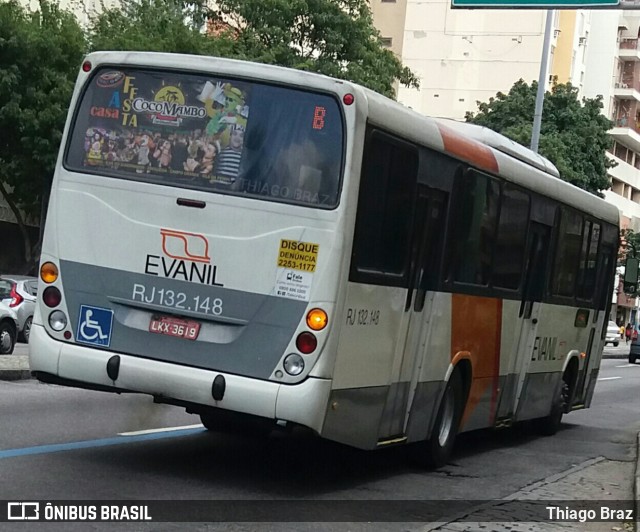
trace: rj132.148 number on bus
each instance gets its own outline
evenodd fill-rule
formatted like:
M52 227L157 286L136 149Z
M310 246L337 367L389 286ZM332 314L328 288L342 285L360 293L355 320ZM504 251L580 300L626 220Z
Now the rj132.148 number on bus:
M178 311L183 310L197 312L205 314L221 315L223 311L223 302L221 298L204 297L197 295L190 297L183 292L178 292L168 289L158 289L152 285L146 285L135 283L133 286L131 301L145 303L169 308L173 308Z

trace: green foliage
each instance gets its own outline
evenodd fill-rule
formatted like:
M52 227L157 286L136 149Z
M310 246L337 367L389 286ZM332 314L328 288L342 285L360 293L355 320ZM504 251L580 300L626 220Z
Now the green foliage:
M0 145L0 180L13 188L12 197L23 209L32 214L38 212L40 196L44 186L51 178L75 79L85 48L83 33L73 16L42 0L38 11L29 12L14 1L0 3L0 130L4 131Z
M618 265L622 265L627 258L640 258L640 234L630 229L622 229L620 232L620 236L621 242L618 259Z
M578 99L578 89L570 84L556 84L545 95L539 146L539 152L555 164L564 180L597 195L611 186L607 172L615 163L606 157L606 150L611 147L613 142L607 131L613 127L613 123L601 114L602 97ZM519 79L507 94L499 92L487 102L477 102L478 113L467 113L466 121L488 127L526 146L530 145L537 87L537 83L528 84Z
M0 192L16 215L23 231L21 209L28 214L37 214L40 210L40 201L51 180L70 99L78 69L85 50L85 44L83 32L73 16L45 0L40 1L39 9L31 11L23 7L15 0L0 2L0 131L4 131L0 138ZM26 242L25 256L29 261L30 243Z
M208 10L202 2L184 2L180 0L125 0L115 7L104 10L92 18L88 34L91 50L124 50L186 53L202 55L227 55L231 49L231 39L223 36L219 38L211 38L202 30L206 25Z
M388 96L394 97L394 83L397 79L403 85L417 87L418 81L414 74L400 62L392 52L381 45L379 32L375 28L367 0L218 0L213 11L216 20L229 23L238 30L240 56L289 67L317 72L358 83Z
M121 7L106 10L93 19L89 34L91 50L145 50L188 53L236 58L312 71L356 82L389 96L395 96L394 84L397 80L404 85L417 87L417 79L408 68L404 67L393 53L381 45L379 34L373 25L371 12L367 0L218 0L210 10L205 0L123 0ZM214 23L215 32L202 32L208 21Z

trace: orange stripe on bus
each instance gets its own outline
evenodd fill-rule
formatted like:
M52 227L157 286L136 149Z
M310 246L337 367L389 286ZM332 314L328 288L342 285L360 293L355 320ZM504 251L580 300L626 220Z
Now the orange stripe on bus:
M478 141L464 137L451 129L441 124L437 124L442 137L445 151L454 156L464 160L479 168L496 173L498 172L498 163L491 149Z
M472 368L472 381L468 399L462 422L464 424L482 400L487 400L486 396L490 393L490 418L489 422L493 422L496 414L499 380L502 316L502 300L490 298L452 294L451 358L453 360L461 352L469 351Z

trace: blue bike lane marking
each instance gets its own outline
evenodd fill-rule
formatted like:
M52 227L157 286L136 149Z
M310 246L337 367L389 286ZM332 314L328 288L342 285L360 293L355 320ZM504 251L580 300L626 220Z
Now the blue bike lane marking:
M102 447L128 444L137 442L158 440L168 438L183 437L206 432L206 429L202 428L195 428L129 436L122 436L92 440L57 444L53 444L21 448L16 449L0 450L0 459L13 458L23 456L47 454L81 449Z

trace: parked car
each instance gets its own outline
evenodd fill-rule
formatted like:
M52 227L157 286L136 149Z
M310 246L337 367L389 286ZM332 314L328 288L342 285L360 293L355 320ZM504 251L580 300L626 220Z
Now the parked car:
M28 342L34 313L36 304L38 281L36 277L13 275L5 274L0 277L0 300L14 310L17 316L18 324L18 336L21 341Z
M630 364L634 364L638 358L640 360L640 339L638 335L635 335L631 343L629 356L628 360Z
M617 347L620 341L620 328L614 321L609 321L608 323L606 335L605 340L605 345L611 343Z
M13 353L17 336L17 316L15 312L3 303L0 302L0 355L7 355Z

